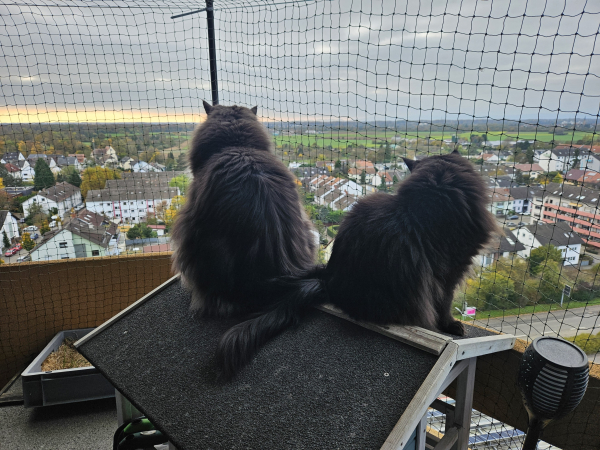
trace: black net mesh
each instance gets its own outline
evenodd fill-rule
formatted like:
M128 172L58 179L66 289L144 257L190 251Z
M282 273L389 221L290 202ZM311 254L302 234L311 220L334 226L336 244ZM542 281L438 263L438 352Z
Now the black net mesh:
M476 262L473 274L455 296L456 316L494 330L515 334L528 341L546 333L573 340L593 358L600 349L600 290L597 279L600 239L600 190L600 145L597 140L600 69L596 43L600 21L600 5L591 1L525 2L495 1L320 1L219 1L214 5L219 103L254 106L276 142L276 153L297 176L306 207L321 236L320 261L325 262L343 215L362 197L376 191L392 192L409 173L401 157L420 158L458 150L478 168L491 187L490 209L505 232ZM212 99L205 4L183 1L58 1L0 2L0 148L3 189L0 193L4 274L0 306L15 315L0 318L3 327L29 327L39 319L58 328L74 315L87 315L85 323L93 325L140 294L125 283L158 284L168 273L169 230L188 186L185 159L193 127L204 119L202 101ZM86 292L79 292L57 260L106 256L85 272ZM165 271L139 263L135 272L116 284L101 274L132 270L118 264L125 255L149 254ZM0 352L14 373L28 351L8 333ZM80 299L95 291L109 292L100 307L82 308ZM511 448L523 438L512 434L498 443L490 430L489 444ZM37 306L69 291L70 300L57 307ZM47 261L47 269L34 269L26 260ZM17 312L22 298L28 299L27 318ZM494 423L494 433L512 430ZM474 434L487 427L474 422Z

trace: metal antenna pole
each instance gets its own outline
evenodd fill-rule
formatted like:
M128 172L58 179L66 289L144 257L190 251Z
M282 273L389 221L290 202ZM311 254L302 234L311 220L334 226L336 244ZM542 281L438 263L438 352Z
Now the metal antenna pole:
M218 91L217 72L216 55L215 38L214 19L213 0L206 0L206 8L207 18L208 34L210 69L212 100L213 106L219 104Z

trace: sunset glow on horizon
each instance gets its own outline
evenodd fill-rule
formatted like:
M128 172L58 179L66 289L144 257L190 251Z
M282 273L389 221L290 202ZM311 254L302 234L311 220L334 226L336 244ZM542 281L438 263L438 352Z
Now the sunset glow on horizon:
M125 122L148 123L163 123L167 122L188 123L197 123L203 121L207 115L203 114L177 113L138 111L94 110L96 111L76 110L38 110L34 107L26 109L0 109L0 123L8 124L9 123L121 123Z

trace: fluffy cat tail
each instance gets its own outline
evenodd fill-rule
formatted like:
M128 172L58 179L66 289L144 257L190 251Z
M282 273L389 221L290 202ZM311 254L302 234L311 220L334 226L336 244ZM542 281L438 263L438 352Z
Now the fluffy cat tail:
M325 303L328 299L322 276L324 269L317 268L301 277L287 277L283 279L274 280L269 290L279 298L265 313L236 325L228 330L222 337L217 347L216 354L216 359L222 379L229 380L246 365L247 365L262 346L287 328L295 325L299 322L303 313L308 307Z

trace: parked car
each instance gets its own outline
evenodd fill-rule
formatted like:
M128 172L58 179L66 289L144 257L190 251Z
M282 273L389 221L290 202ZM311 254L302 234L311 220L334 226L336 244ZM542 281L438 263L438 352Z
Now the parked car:
M9 249L5 252L4 256L9 257L15 255L20 250L15 247L14 247Z
M22 245L23 244L19 243L17 244L13 247L13 248L17 250L18 251L20 251L22 249Z
M39 234L38 233L34 233L29 237L34 240L35 240L39 238Z
M520 217L517 215L510 215L512 216L508 216L507 219L510 220L518 219Z
M28 253L27 255L21 256L17 259L17 262L22 262L31 261L31 257Z
M25 227L23 230L25 232L37 232L38 230L37 226L32 225L32 226Z
M507 225L510 226L515 226L517 225L513 222L508 222Z

